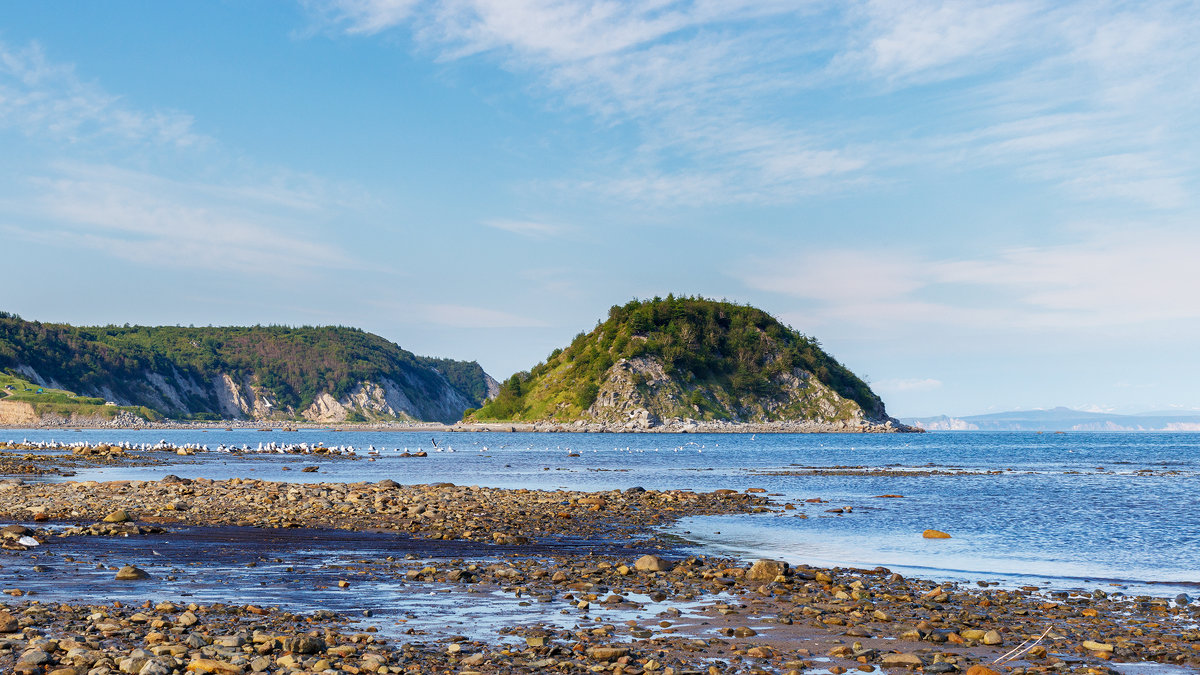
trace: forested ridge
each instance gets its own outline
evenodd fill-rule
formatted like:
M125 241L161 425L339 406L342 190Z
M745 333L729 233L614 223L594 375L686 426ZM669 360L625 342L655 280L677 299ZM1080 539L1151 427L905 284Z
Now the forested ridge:
M374 382L384 378L413 384L408 394L450 385L475 405L487 398L487 376L477 363L417 356L382 337L355 328L340 326L315 327L263 326L236 327L116 326L81 327L64 324L25 321L16 315L0 312L0 372L24 367L65 389L90 394L106 391L132 402L144 399L147 373L160 374L169 381L210 382L224 373L238 380L250 378L280 405L297 410L307 409L322 392L339 399L363 382ZM188 391L187 409L197 413L215 413L218 407L212 391Z

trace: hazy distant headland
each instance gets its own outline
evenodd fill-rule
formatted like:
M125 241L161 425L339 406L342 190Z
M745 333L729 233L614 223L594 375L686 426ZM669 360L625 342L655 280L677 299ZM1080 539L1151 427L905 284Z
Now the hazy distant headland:
M940 416L901 419L906 424L932 431L1183 431L1200 431L1200 413L1164 411L1128 415L1079 411L1064 407L1045 410L1012 411L960 417Z

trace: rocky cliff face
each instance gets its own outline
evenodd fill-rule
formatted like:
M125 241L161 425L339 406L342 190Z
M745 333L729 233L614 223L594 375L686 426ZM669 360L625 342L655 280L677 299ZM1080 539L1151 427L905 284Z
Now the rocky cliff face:
M103 398L120 406L145 405L175 418L210 412L227 419L271 420L276 419L303 419L316 422L335 423L354 419L362 421L389 420L457 421L465 410L476 404L443 379L434 381L432 387L427 380L401 377L402 383L385 377L378 382L361 382L349 393L337 399L328 392L318 393L310 406L300 411L276 401L253 375L237 377L229 373L218 373L208 380L199 380L172 369L166 372L145 371L139 384L133 388L137 396L120 395L107 387L78 391L82 395ZM0 425L38 424L39 418L28 405L5 401L8 405L0 413ZM22 364L17 371L39 386L65 388L52 378L45 378L32 367ZM490 391L498 386L492 378L487 377L487 385Z
M703 417L705 412L720 419L737 423L762 423L786 419L801 419L820 424L845 423L855 425L862 423L883 424L893 420L880 410L866 411L855 402L843 397L805 371L798 368L774 377L775 392L771 397L735 398L724 390L707 388L688 388L681 382L668 376L662 362L657 358L639 357L619 361L609 370L595 400L585 412L586 417L594 421L638 427L649 427L665 424L675 425Z
M14 374L38 385L128 406L143 406L168 417L197 419L316 420L325 422L387 420L458 421L466 409L482 405L498 386L477 363L419 356L382 337L349 327L249 326L245 327L115 326L82 327L27 321L0 311L0 373Z
M0 425L5 426L36 426L40 421L40 416L36 414L35 410L31 404L22 402L0 400Z
M364 382L339 400L327 393L323 393L315 399L312 405L300 414L304 419L317 422L342 422L356 413L367 419L427 420L454 421L461 417L462 411L471 406L471 402L458 392L449 388L442 390L438 398L424 401L422 405L414 404L399 385L390 380L386 379L378 383Z

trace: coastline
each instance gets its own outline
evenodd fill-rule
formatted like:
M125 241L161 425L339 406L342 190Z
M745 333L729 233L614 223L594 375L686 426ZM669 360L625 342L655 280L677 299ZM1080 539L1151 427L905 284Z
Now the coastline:
M806 421L754 422L701 421L689 420L651 425L645 424L531 422L458 422L454 423L389 421L385 422L324 422L261 420L187 421L170 420L161 422L123 419L107 421L87 420L64 420L51 423L30 423L0 424L0 429L84 429L147 430L159 429L196 430L238 429L272 431L319 430L328 431L355 431L461 433L484 432L563 433L725 433L729 434L816 433L925 433L922 429L904 425L892 419L882 423L865 421L829 423Z
M916 670L928 673L1078 673L1112 675L1111 662L1174 664L1182 671L1200 669L1200 605L1146 597L1110 597L1101 591L1052 592L1034 587L1007 589L904 578L886 569L825 568L697 554L661 528L687 515L781 512L784 508L751 491L610 490L601 492L476 488L445 484L401 485L394 482L290 484L250 479L192 480L169 476L157 481L26 483L10 480L0 484L0 512L8 520L1 572L7 595L0 616L0 665L10 672L175 672L407 672L414 666L465 673L554 672L682 675L695 673ZM431 595L446 597L436 607L466 607L495 602L508 609L501 619L468 629L447 626L439 610L411 611ZM181 588L218 590L219 602L190 601L174 595ZM262 584L281 586L291 606L259 602ZM227 560L204 542L232 539ZM68 605L57 596L90 588Z

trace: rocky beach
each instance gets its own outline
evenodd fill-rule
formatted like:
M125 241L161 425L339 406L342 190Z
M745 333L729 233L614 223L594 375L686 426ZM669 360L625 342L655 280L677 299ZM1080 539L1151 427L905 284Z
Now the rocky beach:
M798 505L755 488L705 491L629 488L614 490L503 489L442 483L403 485L391 479L371 482L283 482L241 477L217 480L166 475L157 480L32 482L13 477L0 484L0 515L5 521L0 579L6 598L0 620L0 669L31 675L225 673L593 672L618 673L837 673L887 670L950 673L1130 672L1127 665L1150 662L1183 670L1200 669L1200 607L1184 595L1169 598L993 585L926 581L879 568L825 568L703 554L663 528L685 517L794 514ZM152 461L156 453L109 453L93 462ZM52 471L61 457L28 452L25 461Z

